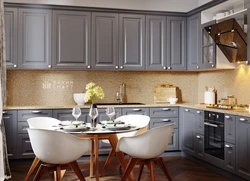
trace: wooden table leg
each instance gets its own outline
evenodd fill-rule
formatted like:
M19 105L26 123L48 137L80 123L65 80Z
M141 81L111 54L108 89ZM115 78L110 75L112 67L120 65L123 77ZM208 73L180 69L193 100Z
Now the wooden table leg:
M90 156L90 178L94 177L93 176L94 161L94 155L95 151L94 153L95 145L94 141L95 140L91 139L92 143L92 146Z
M99 152L98 154L99 145L98 140L99 142L98 137L98 135L94 135L94 139L95 149L95 175L96 181L99 181Z

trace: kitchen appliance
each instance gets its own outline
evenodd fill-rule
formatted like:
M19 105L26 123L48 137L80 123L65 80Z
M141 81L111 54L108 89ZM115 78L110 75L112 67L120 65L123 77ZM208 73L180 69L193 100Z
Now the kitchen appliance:
M224 114L222 113L213 112L209 111L205 111L204 114L204 130L205 128L204 141L205 139L204 148L205 154L211 156L212 159L213 157L223 161L224 159Z

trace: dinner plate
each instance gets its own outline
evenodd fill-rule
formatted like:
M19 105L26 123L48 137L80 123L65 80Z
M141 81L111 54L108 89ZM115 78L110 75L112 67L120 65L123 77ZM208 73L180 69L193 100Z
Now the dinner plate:
M77 128L74 126L64 126L63 129L64 130L68 132L78 132L88 130L89 128L85 126L78 126Z
M68 126L72 124L74 125L78 124L82 124L85 122L81 121L63 121L58 125L64 126Z
M124 130L129 129L132 127L130 125L120 124L116 125L112 124L114 125L108 125L104 126L106 127L106 129L114 131L119 130Z

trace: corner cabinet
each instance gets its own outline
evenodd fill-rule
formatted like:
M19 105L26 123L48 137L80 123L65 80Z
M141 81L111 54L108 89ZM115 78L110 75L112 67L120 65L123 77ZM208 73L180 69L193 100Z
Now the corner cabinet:
M171 70L186 70L186 21L186 17L182 17L168 16L167 19L167 67L164 67L164 69Z
M91 68L93 69L108 70L112 70L119 69L119 63L118 59L119 55L118 42L118 25L119 27L118 20L118 13L101 13L93 12L92 15L92 29L91 34L92 32L91 38L92 36L91 43L92 41L91 54Z
M31 69L46 69L51 68L51 28L52 10L40 9L31 9L19 8L18 11L18 68Z
M119 54L120 58L119 59L119 65L120 65L119 69L126 70L145 70L145 28L146 30L145 23L145 15L135 14L119 14L119 49L120 47Z
M52 51L53 49L53 68L58 69L56 68L65 69L85 69L90 68L90 36L91 14L90 12L76 11L71 11L53 10L53 37L52 35L53 42Z
M17 12L18 14L17 8L4 8L4 14L5 30L5 34L6 60L6 67L9 68L16 68L17 66Z

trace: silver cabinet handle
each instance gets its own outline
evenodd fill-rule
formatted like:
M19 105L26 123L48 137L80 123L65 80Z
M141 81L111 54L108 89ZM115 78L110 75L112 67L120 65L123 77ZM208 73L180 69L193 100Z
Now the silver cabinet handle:
M197 135L196 137L199 139L201 139L201 136Z
M51 68L51 65L48 65L48 68Z
M186 112L189 112L189 109L185 109Z
M13 65L15 69L17 66L16 64Z
M240 118L240 121L246 121L246 119L244 118Z
M120 69L123 69L123 66L120 66Z
M215 127L224 127L222 125L220 126L215 124L207 123L209 122L204 122L204 125Z
M90 69L92 67L88 65L87 68Z
M4 114L5 114L9 113L6 111L1 112Z
M42 111L33 110L35 111L31 111L31 113L36 114L42 113L40 112Z
M133 111L141 111L141 109L133 109Z
M171 70L171 67L167 67L168 70Z
M224 146L227 148L232 148L232 146L227 144Z
M162 108L163 111L170 111L172 109L168 108Z
M228 119L231 117L227 115L226 114L225 118Z
M116 66L114 67L117 69L120 67Z
M165 70L168 68L164 67L162 68Z
M25 143L30 143L30 141L25 141Z
M195 68L199 69L201 67L198 66Z
M197 114L200 114L202 112L198 111L197 110Z
M162 119L162 122L170 122L172 120L168 119Z
M3 119L10 119L10 117L3 117Z

